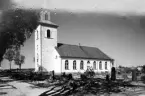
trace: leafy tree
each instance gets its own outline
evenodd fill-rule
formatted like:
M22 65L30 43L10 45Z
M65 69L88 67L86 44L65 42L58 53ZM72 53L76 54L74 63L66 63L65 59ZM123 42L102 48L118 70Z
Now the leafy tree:
M20 55L20 54L19 50L16 54L14 61L15 61L15 64L19 66L19 68L20 70L23 63L24 63L25 57L26 56Z
M8 49L4 55L4 57L2 58L9 60L10 64L10 71L11 69L11 62L14 60L15 56L15 51L12 49Z
M0 24L0 47L1 45L0 50L0 60L1 62L3 58L2 58L7 49L12 48L10 47L15 46L15 48L20 48L21 44L22 46L23 44L26 40L27 39L31 36L31 34L36 28L38 24L39 19L38 10L34 10L20 9L10 9L8 10L4 10L2 13Z

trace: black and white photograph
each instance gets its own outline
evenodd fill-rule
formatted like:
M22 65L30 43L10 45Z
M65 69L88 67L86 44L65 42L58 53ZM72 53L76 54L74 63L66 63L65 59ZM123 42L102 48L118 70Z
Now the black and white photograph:
M0 96L145 96L145 0L0 0Z

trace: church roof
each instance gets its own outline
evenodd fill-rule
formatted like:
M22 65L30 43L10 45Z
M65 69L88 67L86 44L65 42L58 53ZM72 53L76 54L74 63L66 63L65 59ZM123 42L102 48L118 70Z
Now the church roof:
M56 28L58 27L58 25L50 21L39 21L39 25L40 24L44 26L50 26Z
M106 60L114 60L108 56L99 49L94 47L82 46L75 45L65 44L58 43L58 47L57 45L56 49L60 55L62 59L63 58L76 58L87 59L91 59Z

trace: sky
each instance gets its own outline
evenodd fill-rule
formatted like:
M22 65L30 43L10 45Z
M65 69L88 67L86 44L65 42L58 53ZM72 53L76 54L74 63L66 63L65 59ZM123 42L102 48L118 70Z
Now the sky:
M105 53L115 60L115 64L119 65L128 66L134 66L141 65L145 64L145 8L144 3L145 5L145 0L36 0L13 0L17 5L18 7L25 8L46 8L51 10L51 21L59 25L58 32L58 42L78 45L79 43L84 46L87 46L96 47L100 49Z

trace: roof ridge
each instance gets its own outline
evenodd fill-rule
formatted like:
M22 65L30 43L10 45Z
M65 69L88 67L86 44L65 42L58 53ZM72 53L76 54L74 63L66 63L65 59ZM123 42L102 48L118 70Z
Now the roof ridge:
M84 47L95 48L99 49L100 48L93 46L95 47L91 46L79 45L71 44L63 43L59 43L61 44L68 45L79 46Z

